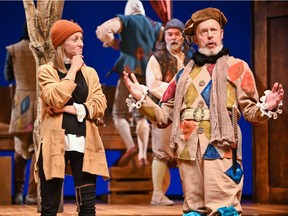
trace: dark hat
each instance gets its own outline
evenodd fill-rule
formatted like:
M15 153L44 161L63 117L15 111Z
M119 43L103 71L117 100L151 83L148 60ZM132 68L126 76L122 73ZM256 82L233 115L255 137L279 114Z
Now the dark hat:
M81 27L77 24L71 21L65 20L61 19L63 20L57 20L52 26L50 32L52 43L55 49L57 47L71 35L77 32L79 32L83 33L83 31Z
M176 28L182 32L183 32L185 28L184 23L179 20L175 18L173 19L172 19L166 23L165 27L165 31L170 28Z
M199 10L192 14L190 19L185 23L185 27L184 34L190 36L194 35L196 26L200 23L209 19L214 19L220 24L221 28L223 28L227 22L227 20L225 16L219 9L215 8L204 8L206 9Z

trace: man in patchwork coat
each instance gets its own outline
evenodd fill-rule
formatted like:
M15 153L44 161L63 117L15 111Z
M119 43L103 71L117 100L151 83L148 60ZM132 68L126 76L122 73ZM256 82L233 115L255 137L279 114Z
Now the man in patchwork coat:
M224 27L227 21L225 15L219 10L215 8L206 8L192 14L191 18L186 22L184 34L188 40L192 41L198 46L198 50L184 69L179 71L170 83L162 98L159 107L147 96L145 86L141 86L133 74L124 73L125 83L133 98L128 101L128 105L138 107L141 113L145 114L153 124L160 128L165 128L172 123L172 133L170 141L170 145L175 153L180 173L184 195L183 216L216 215L242 215L241 199L243 184L243 175L241 141L241 132L237 123L241 112L245 119L253 124L265 123L272 116L275 120L282 111L280 107L285 94L281 84L275 83L271 90L265 91L265 95L259 99L253 74L247 63L240 59L229 56L229 50L223 47Z

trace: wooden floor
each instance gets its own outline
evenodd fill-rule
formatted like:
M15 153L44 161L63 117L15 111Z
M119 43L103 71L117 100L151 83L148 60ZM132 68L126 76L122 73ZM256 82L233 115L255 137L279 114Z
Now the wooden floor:
M163 207L148 205L125 205L101 203L97 203L96 206L97 216L182 216L182 204L179 200L174 206ZM243 216L288 216L288 205L270 205L256 204L246 201L242 204L243 208ZM37 216L41 215L37 212L37 206L25 205L11 205L5 206L1 205L0 208L0 216ZM74 203L69 202L64 204L64 212L57 215L59 216L77 216L76 208Z

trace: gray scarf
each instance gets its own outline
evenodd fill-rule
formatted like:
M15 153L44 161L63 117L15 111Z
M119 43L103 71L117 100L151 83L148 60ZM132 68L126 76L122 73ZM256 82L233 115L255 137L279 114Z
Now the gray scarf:
M229 57L227 54L218 59L215 66L216 70L212 73L212 87L210 95L210 115L211 133L211 137L210 142L221 146L224 145L228 145L231 143L235 143L234 133L230 117L226 107L227 87L228 66L227 61ZM194 65L194 61L192 59L186 66L183 73L180 77L176 88L174 109L173 114L173 121L172 132L170 142L170 146L175 149L175 143L179 143L179 135L178 137L180 126L180 112L184 97L185 91L185 85L188 79L189 75L192 70Z

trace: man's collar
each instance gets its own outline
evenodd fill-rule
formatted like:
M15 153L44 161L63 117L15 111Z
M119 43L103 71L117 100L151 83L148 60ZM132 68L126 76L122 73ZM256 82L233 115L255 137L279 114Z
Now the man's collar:
M229 49L227 48L223 48L218 54L211 56L206 56L198 52L198 51L193 54L192 59L194 60L195 64L199 65L197 66L202 66L207 63L211 64L215 64L218 59L224 55L228 55L229 53Z

